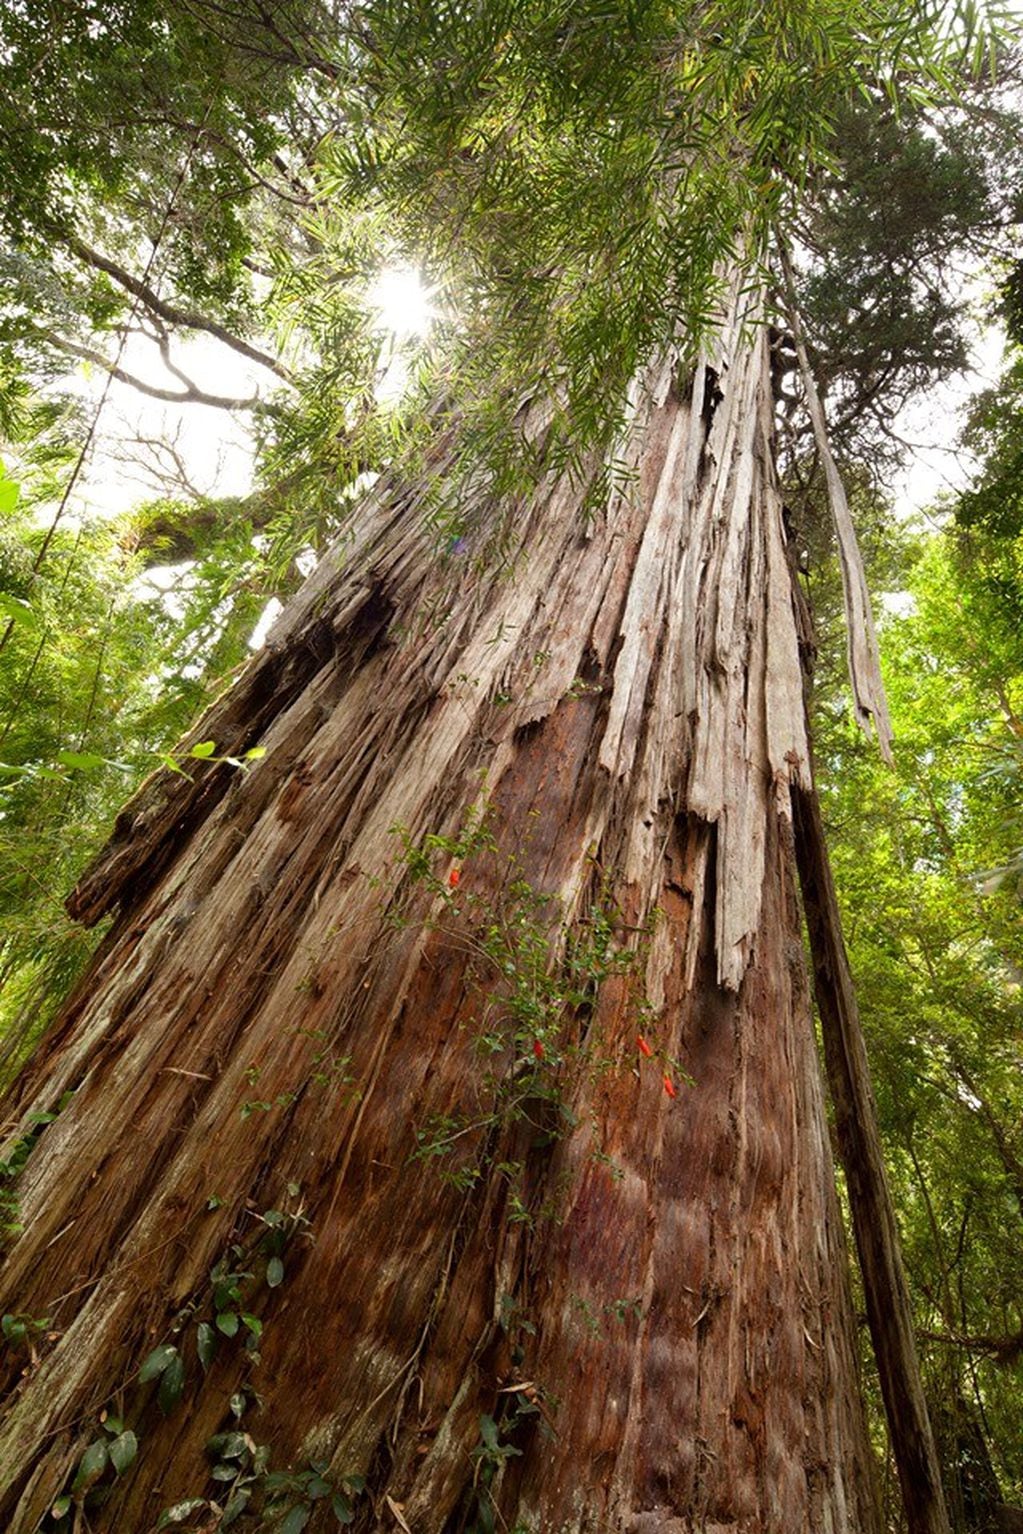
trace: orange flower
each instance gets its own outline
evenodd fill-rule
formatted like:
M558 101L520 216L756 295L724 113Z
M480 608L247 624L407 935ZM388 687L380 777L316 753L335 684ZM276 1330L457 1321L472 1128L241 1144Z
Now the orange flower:
M533 1053L536 1059L540 1060L544 1058L545 1051L544 1046L541 1040L535 1039L533 1043Z
M652 1048L642 1036L638 1036L636 1042L638 1048L642 1055L648 1058L652 1056L653 1052Z
M676 1089L669 1075L665 1074L663 1078L664 1089L667 1095L671 1098L675 1098L677 1095Z
M454 888L458 886L460 879L460 870L456 867L451 869L448 882L450 887Z

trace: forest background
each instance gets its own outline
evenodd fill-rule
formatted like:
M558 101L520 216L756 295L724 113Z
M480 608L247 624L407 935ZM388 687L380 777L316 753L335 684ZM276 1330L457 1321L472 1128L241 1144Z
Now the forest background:
M189 770L174 742L244 662L269 601L286 599L340 531L355 493L399 453L415 453L422 407L441 379L467 399L478 385L482 339L499 323L506 349L487 348L487 370L512 376L534 318L523 247L537 230L509 238L503 286L480 276L483 214L440 191L432 230L407 188L442 136L424 114L413 154L396 156L346 76L345 11L298 0L271 9L143 2L124 8L71 3L0 6L5 79L0 107L0 440L0 1036L6 1077L24 1060L98 940L66 917L62 901L131 789L159 763ZM954 98L850 99L810 179L781 163L779 192L798 185L798 302L867 561L895 735L895 767L885 767L852 718L844 673L841 589L819 462L785 345L778 352L778 408L791 537L814 614L818 651L813 701L820 788L873 1070L932 1414L956 1528L994 1529L999 1505L1023 1503L1023 1320L1018 1255L1023 1243L1023 1081L1021 1077L1023 668L1023 128L1011 35L994 51L966 12L961 72ZM107 379L158 399L215 411L251 455L251 490L231 496L206 493L174 433L116 445L123 475L147 474L154 488L112 516L102 497L111 476ZM1002 376L970 402L955 455L967 472L920 517L894 515L892 486L911 452L899 423L965 371L978 327L999 325L1007 338ZM585 387L606 317L576 309L561 327L577 427L597 430L602 389ZM382 272L421 273L432 322L394 331L379 307ZM481 390L473 446L508 485L523 471ZM459 551L459 507L430 507L440 552ZM888 1522L898 1528L898 1499L888 1470ZM599 208L583 236L600 244ZM623 153L620 176L642 175Z

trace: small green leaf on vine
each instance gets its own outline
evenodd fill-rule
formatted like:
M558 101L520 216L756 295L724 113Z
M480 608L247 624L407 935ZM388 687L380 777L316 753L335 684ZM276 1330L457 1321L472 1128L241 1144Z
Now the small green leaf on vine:
M105 1440L97 1440L88 1446L82 1456L72 1486L72 1490L76 1501L81 1501L94 1484L100 1479L106 1469L108 1462L108 1448Z
M136 1435L130 1429L120 1433L109 1445L109 1458L117 1475L123 1475L132 1464L137 1456L138 1446Z
M308 1522L312 1511L311 1507L306 1504L299 1504L291 1509L286 1516L280 1526L280 1534L300 1534Z
M139 1383L146 1383L162 1375L169 1366L174 1358L178 1356L178 1351L175 1346L168 1344L163 1344L154 1349L144 1361L139 1372Z
M208 1370L216 1349L216 1335L212 1326L207 1322L199 1322L197 1329L196 1345L198 1358L203 1369Z
M165 1416L170 1414L178 1403L182 1394L185 1380L184 1361L175 1349L175 1355L162 1372L158 1394L158 1402L161 1410Z
M333 1496L331 1506L338 1523L344 1526L348 1526L354 1522L355 1514L350 1502L344 1495L338 1493Z
M165 1509L161 1515L157 1524L157 1530L170 1526L183 1523L194 1513L208 1506L207 1500L203 1498L190 1498Z
M224 1528L228 1527L236 1521L245 1510L251 1495L250 1488L239 1488L230 1498L224 1510L219 1527Z

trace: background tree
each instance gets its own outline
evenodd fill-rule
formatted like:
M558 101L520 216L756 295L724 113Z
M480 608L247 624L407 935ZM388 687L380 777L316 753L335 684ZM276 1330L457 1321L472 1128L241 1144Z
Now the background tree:
M998 1503L1021 1500L1017 1441L1020 1315L1013 1274L1019 1204L1019 919L1018 726L1021 656L1013 593L1016 543L1008 482L999 496L999 469L1011 442L999 434L987 442L993 462L981 485L946 506L944 529L895 541L886 533L873 565L879 585L898 593L901 615L885 619L886 678L899 747L895 773L879 772L848 727L840 697L841 648L836 643L837 593L815 558L810 577L823 636L817 730L824 772L826 815L877 1085L884 1129L956 1528L998 1528ZM990 399L980 419L992 420Z

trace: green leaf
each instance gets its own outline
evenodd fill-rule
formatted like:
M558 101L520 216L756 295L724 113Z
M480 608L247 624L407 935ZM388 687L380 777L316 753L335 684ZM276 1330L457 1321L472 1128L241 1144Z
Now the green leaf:
M57 1499L51 1507L50 1511L51 1515L55 1520L63 1517L68 1511L72 1504L72 1496L65 1494Z
M207 1445L208 1451L223 1459L237 1459L242 1457L248 1452L250 1441L247 1434L236 1431L215 1435Z
M104 765L104 757L94 753L83 753L64 750L60 750L55 753L57 761L70 768L80 770L93 770Z
M39 616L27 601L7 593L0 592L0 612L9 619L28 628L39 628Z
M241 1320L252 1334L257 1339L261 1336L263 1328L263 1323L259 1318L247 1313L241 1313Z
M14 510L20 496L20 486L15 482L5 478L0 480L0 515L5 515Z
M108 1448L105 1440L99 1439L90 1444L82 1455L72 1486L72 1490L76 1500L81 1501L90 1488L98 1481L106 1469L108 1462Z
M193 1513L206 1508L208 1504L206 1498L191 1498L176 1504L164 1510L160 1517L157 1526L158 1530L168 1526L185 1522Z
M160 759L163 766L168 770L187 779L188 781L192 781L191 775L186 772L172 755L168 754L163 754Z
M213 1301L215 1312L227 1311L231 1306L231 1302L240 1299L240 1289L232 1274L225 1279L221 1279L214 1284Z
M137 1438L133 1431L127 1430L117 1436L109 1446L109 1457L116 1473L120 1476L129 1468L136 1458L138 1449Z
M299 1504L291 1509L280 1526L280 1534L301 1534L309 1520L312 1510L308 1504Z
M146 1383L159 1376L168 1368L174 1358L178 1356L178 1350L174 1345L164 1344L154 1349L144 1361L140 1369L138 1378L140 1383Z
M252 747L244 753L244 760L249 761L261 759L267 754L267 748L261 747Z
M274 1288L280 1285L284 1277L284 1267L280 1258L275 1256L268 1261L266 1272L266 1280L268 1287Z
M216 743L211 740L198 743L191 748L189 753L192 758L205 759L213 756L216 750Z
M196 1345L198 1358L203 1369L207 1370L213 1358L216 1348L216 1334L213 1327L207 1322L200 1322L197 1329Z
M179 1401L183 1390L185 1379L184 1361L175 1349L175 1356L168 1364L162 1374L158 1395L158 1400L161 1410L165 1416L170 1414Z
M226 1336L234 1337L239 1329L239 1317L236 1311L222 1311L215 1317L215 1323L218 1330Z
M229 1500L220 1523L221 1528L227 1527L238 1519L245 1510L251 1494L250 1490L246 1488L240 1488Z
M124 1430L123 1420L120 1416L114 1415L107 1415L102 1422L103 1430L113 1437L119 1436Z
M347 1526L354 1522L354 1512L348 1499L340 1493L336 1493L332 1498L331 1507L339 1524Z

